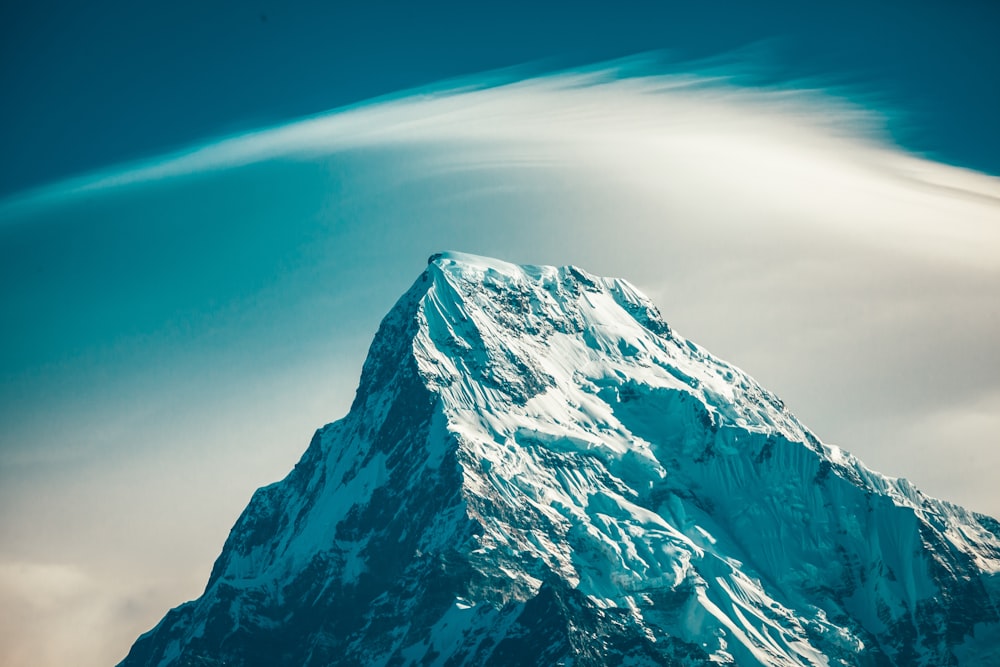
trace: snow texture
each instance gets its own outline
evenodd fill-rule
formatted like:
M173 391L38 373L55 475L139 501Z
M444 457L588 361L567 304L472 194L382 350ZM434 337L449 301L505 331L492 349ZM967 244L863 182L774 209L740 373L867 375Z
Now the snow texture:
M726 665L1000 665L1000 523L923 494L908 482L872 472L844 450L823 444L749 376L673 332L647 298L625 280L594 277L575 267L521 266L460 253L440 253L386 317L372 345L350 414L318 431L301 461L283 481L258 490L233 529L201 598L176 608L138 640L121 666L240 665Z

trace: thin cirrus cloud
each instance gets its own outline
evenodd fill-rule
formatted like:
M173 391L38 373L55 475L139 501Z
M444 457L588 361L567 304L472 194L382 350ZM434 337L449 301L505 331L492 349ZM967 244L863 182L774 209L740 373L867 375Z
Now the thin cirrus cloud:
M826 94L820 89L744 88L734 82L760 78L760 73L748 67L716 62L692 63L702 74L648 74L657 67L653 58L633 57L607 65L520 79L518 68L432 85L256 131L215 139L165 155L84 175L9 198L5 204L8 211L18 204L44 205L61 198L118 187L239 166L285 156L320 154L362 146L437 141L578 142L622 137L655 137L708 126L714 135L727 124L731 130L751 128L778 120L791 135L823 141L839 135L855 138L879 134L880 116Z
M909 477L928 492L998 515L996 433L1000 432L997 289L1000 284L1000 184L997 179L911 155L886 141L879 114L816 88L747 87L718 67L693 75L651 73L642 60L526 78L508 72L438 86L200 145L174 154L56 184L0 203L0 295L21 329L7 332L0 371L0 609L25 608L30 614L2 616L0 662L7 665L110 664L169 608L200 593L222 541L253 488L282 476L306 447L311 430L347 411L367 343L380 318L436 249L458 249L524 262L578 264L596 273L628 277L651 295L674 327L773 388L821 438L852 450L876 470ZM46 628L48 654L32 652L33 628ZM27 579L46 595L25 606Z
M662 179L681 170L714 171L707 188L732 187L737 190L781 186L789 207L801 207L806 213L828 194L836 197L846 189L877 192L871 185L857 189L858 183L899 181L895 194L936 189L957 198L982 199L989 206L997 201L996 179L935 163L905 153L885 143L880 115L817 89L745 88L733 83L741 78L716 71L705 76L635 74L645 60L637 59L616 65L510 81L511 72L446 84L207 143L123 168L113 168L30 192L4 202L8 213L69 198L181 177L188 177L282 158L309 159L352 150L383 147L424 147L441 162L439 169L469 169L550 160L560 162L590 161L595 169L635 185L662 186ZM878 228L868 227L866 238L908 232L907 246L919 246L930 236L934 254L957 252L961 261L984 250L979 235L991 232L967 220L901 222L891 209L894 202L875 202L877 195L864 203L887 207ZM853 217L837 215L837 225L849 232ZM943 235L958 245L941 247L935 239ZM436 153L448 147L456 149L442 157Z

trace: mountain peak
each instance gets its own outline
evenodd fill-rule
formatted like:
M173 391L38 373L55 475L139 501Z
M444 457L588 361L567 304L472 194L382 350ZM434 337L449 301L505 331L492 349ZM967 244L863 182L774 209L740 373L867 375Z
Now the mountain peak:
M232 531L202 598L177 608L136 644L123 665L184 665L201 655L246 665L407 664L543 665L566 664L913 665L984 664L997 657L1000 544L997 522L923 495L910 484L874 473L844 451L823 444L753 379L672 331L649 299L625 280L596 277L574 267L526 266L460 253L439 253L383 321L373 342L354 403L348 416L319 430L299 464L285 480L258 491Z
M528 281L536 281L544 276L566 275L590 287L594 287L600 279L575 266L556 267L552 266L521 265L490 257L455 251L442 251L431 255L428 259L428 265L434 269L461 279L473 282L487 282L493 284L507 280L517 283Z
M432 254L428 259L428 264L440 267L466 267L467 269L494 270L510 274L516 273L523 268L519 265L495 258L457 251L442 251Z

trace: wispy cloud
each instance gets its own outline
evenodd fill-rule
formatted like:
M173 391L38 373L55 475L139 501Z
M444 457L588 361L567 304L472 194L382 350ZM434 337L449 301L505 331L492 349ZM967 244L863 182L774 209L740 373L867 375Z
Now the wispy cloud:
M172 601L168 590L150 590L148 585L130 577L96 576L75 564L24 562L0 562L0 661L9 667L72 664L81 656L85 662L93 659L89 656L104 656L106 664L120 655L130 639L129 619L137 612L154 612L145 605L165 605Z
M548 152L568 142L586 145L621 139L655 140L705 128L732 133L754 130L771 131L778 122L788 137L824 143L835 137L869 141L881 133L881 116L814 87L803 89L744 87L737 82L755 80L751 66L717 59L686 65L700 74L684 73L684 65L664 63L651 55L586 68L521 78L519 68L433 85L247 133L218 138L170 154L101 170L10 198L5 204L40 204L80 194L242 166L281 157L306 157L358 147L433 142L532 142Z
M311 159L356 149L406 146L431 148L439 169L463 169L521 163L585 164L621 182L652 188L664 187L669 179L698 179L698 190L706 194L729 188L737 198L751 189L784 199L786 209L798 207L812 215L819 208L847 232L858 218L857 209L864 208L878 215L878 234L907 235L906 245L932 244L934 252L951 252L964 243L966 253L989 252L980 241L984 233L995 243L997 230L976 224L981 215L948 221L903 220L882 208L896 204L884 196L936 198L929 190L947 189L950 198L979 199L988 210L1000 199L997 179L920 159L886 143L880 114L814 87L804 89L752 88L738 85L740 67L715 64L709 74L655 74L652 59L630 59L611 65L510 81L511 72L445 84L244 134L218 139L168 155L87 175L9 199L0 210L9 213L87 194L241 167L280 158ZM957 244L942 249L939 236ZM850 190L850 202L840 196Z

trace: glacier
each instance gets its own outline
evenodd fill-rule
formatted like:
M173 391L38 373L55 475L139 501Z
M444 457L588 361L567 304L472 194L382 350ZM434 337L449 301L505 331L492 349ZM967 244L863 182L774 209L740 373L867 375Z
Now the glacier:
M1000 522L923 494L909 482L873 472L845 450L823 443L751 377L674 332L648 298L626 280L593 276L576 267L524 266L462 253L438 253L380 324L348 416L317 431L301 460L283 481L258 489L229 535L201 597L169 611L159 624L138 639L120 667L331 665L592 665L889 666L1000 665Z

